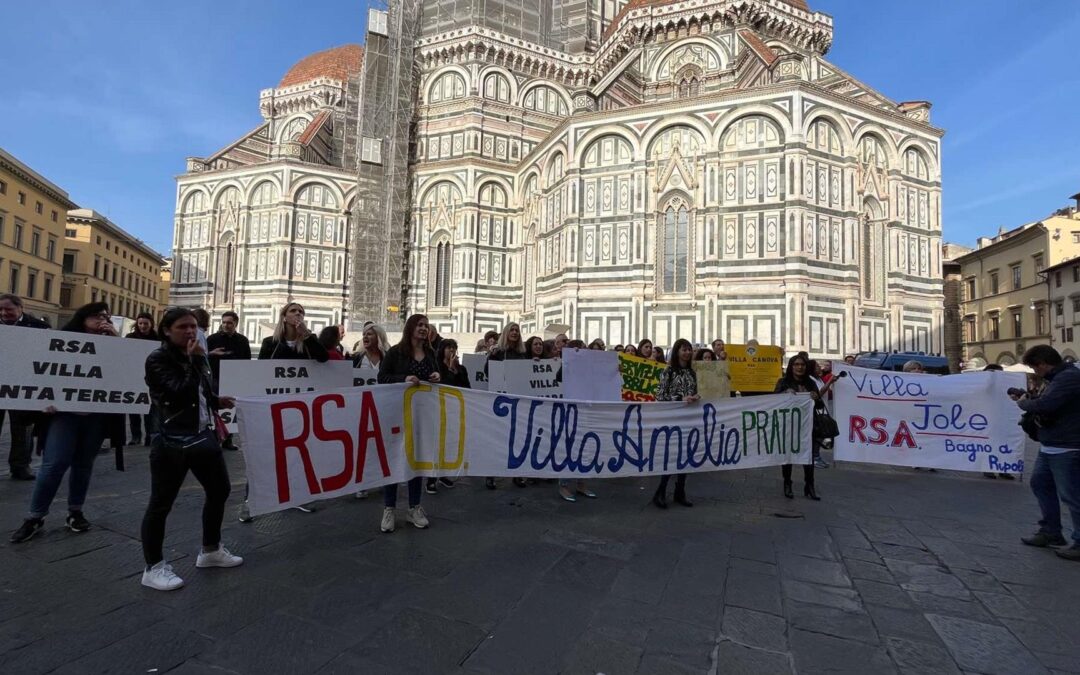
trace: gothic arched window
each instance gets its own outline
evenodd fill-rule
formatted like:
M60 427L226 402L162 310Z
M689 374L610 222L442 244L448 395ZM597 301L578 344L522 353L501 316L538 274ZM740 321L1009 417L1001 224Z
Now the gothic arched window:
M662 213L663 231L662 262L662 277L661 292L667 294L680 294L688 292L689 263L689 212L686 204L680 198L671 201Z
M450 295L450 279L451 257L450 243L444 240L435 247L432 273L434 285L432 303L433 307L448 307Z

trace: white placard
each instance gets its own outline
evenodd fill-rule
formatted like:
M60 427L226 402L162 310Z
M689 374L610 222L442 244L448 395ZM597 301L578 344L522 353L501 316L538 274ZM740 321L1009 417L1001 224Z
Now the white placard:
M488 390L488 375L485 371L485 367L488 362L488 355L485 353L475 353L461 355L461 363L468 373L470 386L473 389L485 391Z
M841 433L834 443L836 460L980 472L1020 473L1024 470L1024 434L1018 423L1021 411L1006 393L1010 387L1025 388L1025 376L1019 373L987 372L943 376L865 369L834 362L833 373L848 373L834 385L835 416Z
M368 365L360 368L353 368L352 372L353 376L352 386L360 387L363 386L370 386L378 384L378 368Z
M525 397L428 384L414 385L396 384L327 392L239 399L241 433L247 444L262 450L245 456L251 514L256 515L389 484L405 482L415 476L499 476L579 479L624 477L752 468L810 462L811 402L809 396L773 395L697 403L583 402Z
M147 414L151 405L145 381L145 360L149 354L160 346L158 342L62 331L0 326L0 409L41 411L50 406L62 412L91 412Z
M560 359L517 359L502 361L488 361L489 391L547 398L563 398L563 383L558 378L562 365Z
M234 397L301 393L353 387L353 370L351 362L342 360L321 362L311 360L232 360L221 362L219 389L221 395Z
M621 401L623 385L618 352L583 349L566 349L562 350L563 370L563 392L566 399L596 401Z

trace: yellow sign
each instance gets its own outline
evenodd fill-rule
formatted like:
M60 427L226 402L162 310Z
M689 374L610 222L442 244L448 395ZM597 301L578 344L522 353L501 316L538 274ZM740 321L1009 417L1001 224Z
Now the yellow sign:
M783 350L777 346L755 345L737 345L727 344L725 348L731 381L730 386L732 390L742 392L773 392L777 382L782 375Z
M730 398L731 382L729 370L729 363L725 361L693 361L693 368L696 374L698 393L704 401L714 401Z
M667 366L654 360L626 354L619 354L620 371L622 375L623 384L622 389L622 401L655 401L655 393L660 375Z

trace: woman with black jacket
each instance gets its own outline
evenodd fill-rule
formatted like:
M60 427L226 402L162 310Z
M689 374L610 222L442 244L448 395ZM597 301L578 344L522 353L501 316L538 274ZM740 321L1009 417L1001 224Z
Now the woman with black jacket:
M823 405L817 385L811 376L809 358L801 353L790 359L784 375L777 383L774 393L788 392L793 393L810 393L815 402L815 406ZM815 478L815 468L812 463L803 465L804 485L804 496L819 502L820 498L816 493ZM793 499L792 464L784 464L782 468L785 498ZM816 438L812 443L817 444ZM817 454L816 447L813 454Z
M671 362L661 374L657 386L656 401L682 401L688 403L694 403L700 400L695 372L692 366L694 351L689 341L685 339L677 339L671 349ZM685 494L686 473L681 473L677 475L673 498L675 502L687 507L693 506ZM668 473L662 477L652 500L654 505L662 509L667 508L666 490L670 477Z
M299 303L292 302L284 306L279 315L279 320L273 335L266 338L262 341L258 359L309 359L325 363L329 358L326 348L319 342L318 337L309 330L304 322L305 310Z
M110 437L115 447L122 447L124 436L124 414L62 412L49 405L39 425L44 436L43 462L37 474L28 516L11 537L12 543L21 543L30 539L42 529L44 520L65 476L69 470L66 528L76 533L86 532L91 527L82 510L89 487L94 462L103 441ZM61 331L97 335L118 336L112 324L108 305L101 301L80 307Z
M462 388L471 388L467 371L460 363L457 357L458 344L455 340L447 338L440 338L436 352L436 360L439 370L441 384ZM425 484L425 491L429 494L436 494L439 486L450 488L454 488L454 481L447 477L427 477Z
M154 438L150 456L151 494L141 527L142 546L146 565L142 578L142 585L164 591L179 589L184 583L165 560L162 552L166 520L189 470L203 487L206 496L202 516L202 547L197 557L196 567L236 567L244 561L221 546L221 528L226 501L230 492L230 481L215 428L213 410L234 407L233 398L216 396L205 351L197 339L197 324L193 311L183 307L167 310L160 324L163 345L148 356L145 365L145 377L159 431Z
M416 386L423 381L437 383L441 381L438 363L430 347L428 333L429 327L427 317L420 314L414 314L407 319L399 342L390 348L380 363L378 378L379 384L406 383ZM405 519L419 529L429 527L429 521L420 503L421 495L421 477L416 477L408 481L409 508ZM385 533L393 532L395 528L395 511L397 499L397 484L384 486L384 510L381 521L381 531Z
M153 431L152 424L152 419L150 415L129 414L129 419L131 434L131 445L138 445L143 443L143 430L145 426L145 445L150 446ZM131 339L138 339L158 342L160 340L153 324L154 320L152 315L146 311L137 315L135 325L132 331L124 337Z

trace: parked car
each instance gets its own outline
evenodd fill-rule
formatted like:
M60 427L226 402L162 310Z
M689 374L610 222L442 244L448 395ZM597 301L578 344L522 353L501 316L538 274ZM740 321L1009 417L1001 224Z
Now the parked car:
M872 351L856 354L855 366L865 368L894 371L902 371L904 364L913 360L921 363L926 373L933 374L946 375L950 373L947 357L928 355L922 352L883 352Z

